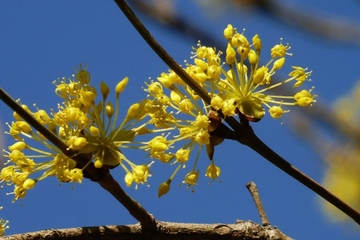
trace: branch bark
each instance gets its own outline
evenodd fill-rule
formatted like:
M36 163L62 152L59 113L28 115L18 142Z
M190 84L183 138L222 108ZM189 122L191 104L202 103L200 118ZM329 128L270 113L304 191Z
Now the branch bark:
M151 233L153 238L151 239L164 240L190 240L197 239L220 240L224 239L228 240L232 239L251 240L271 239L275 240L286 239L291 239L283 234L277 229L271 226L264 226L248 221L239 221L234 224L208 224L186 223L157 222L158 229ZM132 225L105 226L93 227L84 227L65 229L52 229L28 233L12 235L3 238L3 240L17 240L21 239L32 240L38 240L42 239L53 240L59 239L72 240L100 240L104 239L135 240L142 240L148 238L150 232L143 232L140 224L136 224Z

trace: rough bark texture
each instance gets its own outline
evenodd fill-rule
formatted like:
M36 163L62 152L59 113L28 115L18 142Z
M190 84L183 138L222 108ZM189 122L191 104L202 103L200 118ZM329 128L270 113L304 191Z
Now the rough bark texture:
M244 240L249 239L254 239L258 240L263 239L290 239L279 230L270 226L265 227L250 221L239 221L234 224L206 224L184 223L157 222L157 228L156 232L142 232L140 224L120 226L78 227L80 228L62 229L52 229L29 233L20 234L8 236L3 238L5 240L15 240L22 239L26 240L55 239L64 239L68 240L77 239L97 240L106 239L133 240L153 239L160 240L185 240L202 239L211 240L216 239L220 240L224 239L228 240L233 239L240 239Z

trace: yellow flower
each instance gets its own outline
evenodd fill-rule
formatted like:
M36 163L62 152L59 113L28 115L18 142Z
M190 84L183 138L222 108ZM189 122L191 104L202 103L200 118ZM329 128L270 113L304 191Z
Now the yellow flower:
M274 118L281 118L282 114L287 111L285 111L279 106L272 106L269 110L270 115Z
M312 91L302 90L294 95L294 98L299 106L307 106L315 102L314 97L310 92Z
M186 174L185 179L183 183L189 184L188 185L188 186L192 186L196 185L198 181L199 171L199 170L195 172L195 171L192 170Z
M134 181L136 184L135 188L137 189L137 184L143 184L147 182L147 178L151 176L150 172L149 174L149 169L152 163L151 163L147 165L144 164L140 165L133 165L132 168L132 172L128 171L125 176L125 182L128 187L130 187Z
M213 160L211 164L210 164L206 170L206 174L205 175L213 180L217 179L219 176L221 172L219 167L214 165Z

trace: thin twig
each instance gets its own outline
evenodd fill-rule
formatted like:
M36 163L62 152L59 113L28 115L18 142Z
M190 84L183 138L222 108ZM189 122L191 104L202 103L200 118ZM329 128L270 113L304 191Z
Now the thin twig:
M257 187L255 183L251 181L246 186L250 193L255 203L257 209L260 216L261 220L263 226L267 226L271 224L270 223L266 215L263 205L261 201Z
M77 152L72 150L53 133L36 120L33 116L26 111L13 99L2 89L0 87L0 99L13 110L19 114L23 119L33 127L68 157L76 161L79 167L87 166L84 170L84 176L93 181L98 182L98 184L114 196L129 212L134 218L138 220L145 229L154 229L156 225L155 219L137 202L127 195L116 180L112 176L109 172L109 169L101 168L102 169L95 168L93 163L88 164L89 161L86 156Z
M237 136L236 140L241 143L251 148L273 164L309 188L342 211L350 217L360 225L360 213L342 201L315 181L300 171L285 160L276 153L258 138L253 131L246 120L242 120L241 124L231 117L226 117L224 120L233 128ZM149 45L168 66L187 84L207 103L210 103L211 99L207 92L196 83L182 68L156 41L130 8L124 0L115 0L116 3L134 27ZM220 115L223 119L223 116L220 112ZM234 139L233 133L231 139Z

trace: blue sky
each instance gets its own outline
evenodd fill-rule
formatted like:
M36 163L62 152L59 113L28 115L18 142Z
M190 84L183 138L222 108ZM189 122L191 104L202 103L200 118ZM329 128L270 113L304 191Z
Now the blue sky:
M42 109L56 108L59 99L54 93L53 79L64 76L70 77L75 67L87 63L95 87L103 80L112 87L125 76L129 76L130 82L122 97L122 106L127 106L147 95L140 90L149 77L154 79L168 68L151 50L132 27L112 1L83 1L48 1L36 2L4 1L0 3L0 86L12 96L31 106L34 102ZM159 220L177 222L218 223L233 223L238 219L260 222L255 206L245 186L250 181L254 181L258 186L270 223L279 227L283 232L296 239L358 239L360 235L358 225L332 223L321 209L321 203L316 195L246 147L229 141L216 149L215 158L222 170L221 182L212 183L202 176L194 193L176 185L183 180L180 173L174 181L170 193L160 199L157 198L157 186L168 177L172 170L155 164L153 177L149 179L151 187L142 186L137 190L126 188L127 192ZM280 37L291 44L293 55L287 64L288 68L293 64L305 66L314 71L311 79L320 103L330 105L340 96L347 93L359 78L360 47L315 37L263 14L228 10L225 16L215 17L208 14L191 1L177 1L178 8L199 27L221 41L223 29L230 22L239 29L246 28L246 36L252 36L257 32L263 40L263 49L268 49L279 42ZM11 198L4 195L10 188L1 188L0 205L4 206L0 216L11 221L8 234L18 233L43 229L136 223L126 210L96 184L85 180L83 184L59 184L54 178L38 184L25 199L12 204ZM282 123L267 117L252 126L261 139L287 160L317 181L321 181L325 169L317 154L288 128L285 116ZM191 46L196 46L196 40L169 31L140 15L145 24L167 51L180 63L190 58ZM352 1L308 1L301 1L303 9L315 9L325 14L342 15L358 23L360 19L358 13L360 6ZM5 122L12 120L12 111L4 104L0 102L0 121L2 132L6 130ZM142 160L143 156L135 151L127 151L128 158ZM122 183L124 174L121 169L116 169L111 173ZM2 148L12 143L12 138L5 136ZM208 163L205 153L201 160L204 168Z

